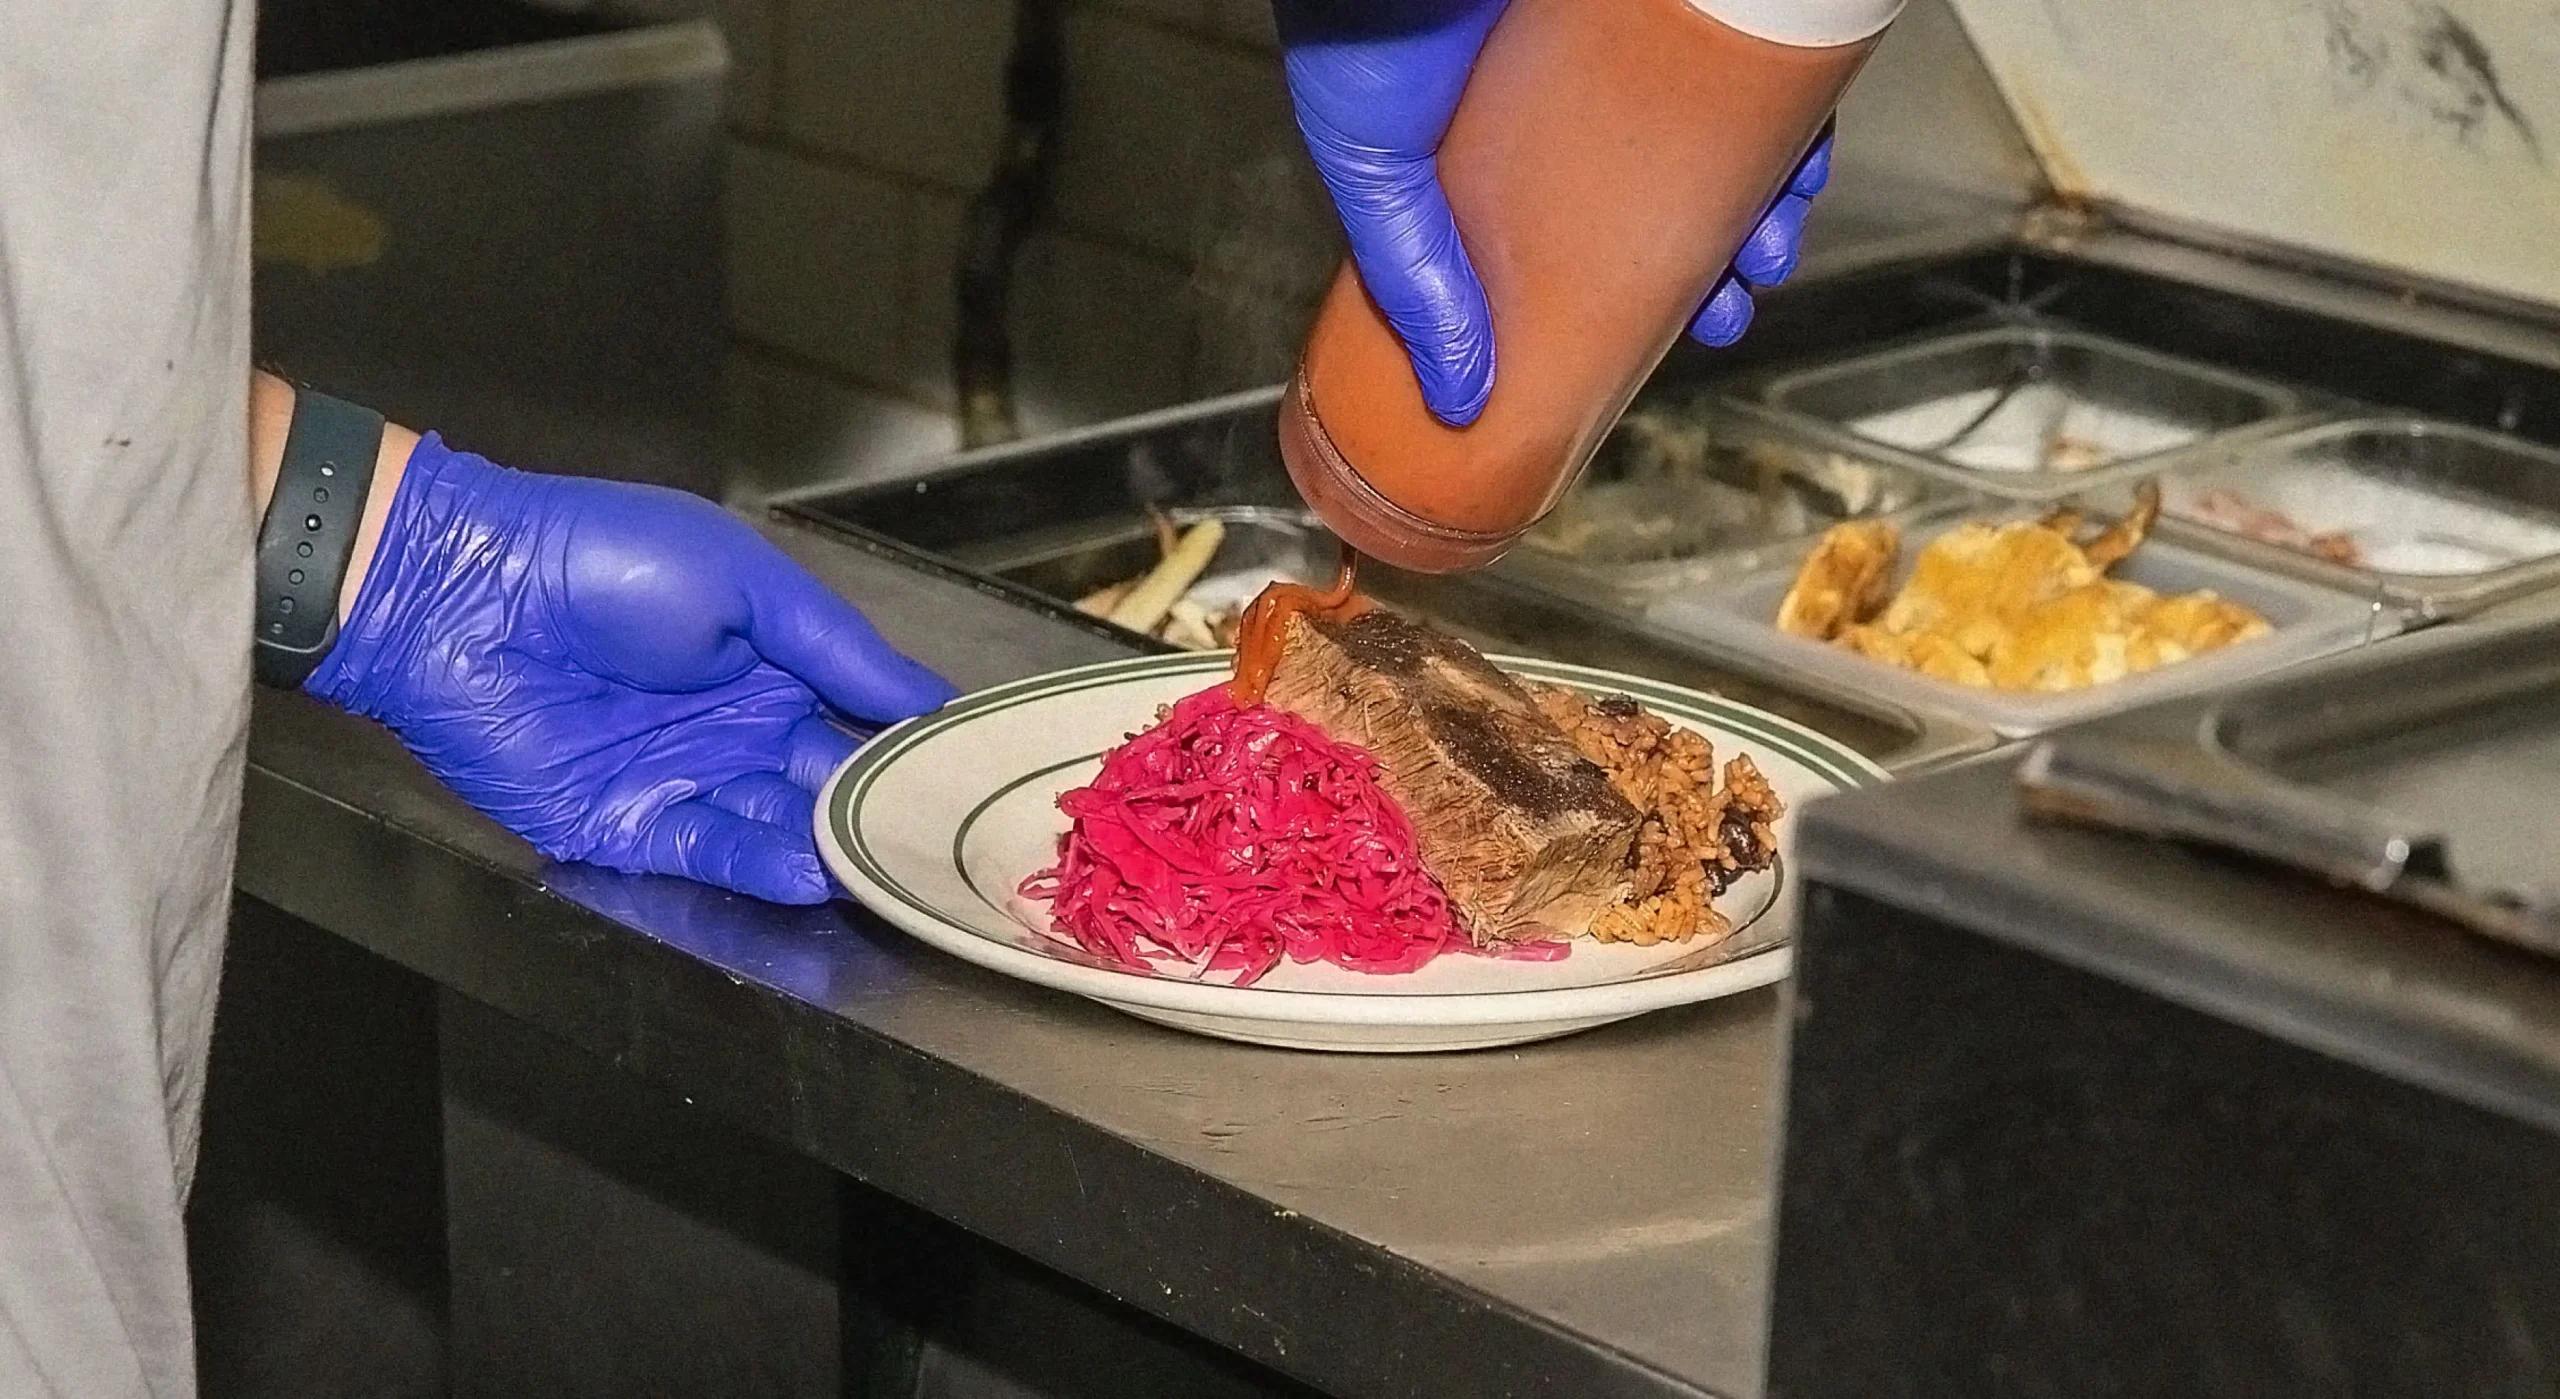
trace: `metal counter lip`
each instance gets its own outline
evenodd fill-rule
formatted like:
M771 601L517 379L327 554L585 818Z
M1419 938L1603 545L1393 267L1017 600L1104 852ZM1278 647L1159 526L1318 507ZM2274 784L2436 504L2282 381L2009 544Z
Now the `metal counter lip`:
M1931 915L2244 1027L2443 1092L2463 1101L2560 1130L2560 1045L2536 1036L2515 1016L2456 1015L2448 1006L2409 998L2389 961L2412 950L2391 946L2360 968L2348 966L2353 951L2332 946L2320 968L2309 957L2276 955L2247 937L2214 938L2210 926L2244 927L2239 909L2217 913L2197 898L2215 885L2268 901L2269 923L2300 912L2303 897L2358 908L2352 894L2269 884L2182 850L2103 834L2027 828L2014 816L2010 762L1987 761L1811 807L1798 836L1808 891L1831 885ZM2142 873L2180 878L2185 905L2173 917L2144 906ZM2456 943L2453 955L2466 966L2490 967L2504 954ZM1935 798L1937 820L1903 820L1911 802ZM2326 971L2338 991L2324 1000L2308 983ZM2104 870L2075 886L2056 876ZM2367 921L2398 921L2367 906ZM2458 932L2428 929L2426 935L2459 940Z
M655 83L713 77L727 70L730 49L716 20L693 19L434 57L266 80L256 85L255 130L260 139L294 137L408 120L422 120L497 107L589 96Z
M791 931L784 919L818 917L864 938L841 953L860 960L843 1009L783 989L769 964L707 955L578 902L577 886L435 787L385 734L297 695L260 695L237 880L245 893L701 1103L710 1110L1255 1360L1342 1395L1552 1394L1581 1399L1737 1399L1756 1383L1727 1345L1706 1345L1717 1378L1675 1373L1450 1270L1468 1249L1427 1232L1401 1241L1365 1222L1360 1233L1297 1213L1253 1184L1120 1132L1043 1087L1021 1087L914 1041L893 1012L960 996L995 1019L1080 1015L1066 999L1013 1002L998 982L916 946L849 905L813 914L753 906L751 927ZM1699 1289L1748 1313L1765 1284L1700 1262ZM1711 1045L1756 1036L1777 1010L1768 997L1719 1013ZM1479 1104L1508 1117L1509 1056L1473 1056L1496 1064ZM1646 1250L1607 1275L1660 1281L1662 1250ZM1765 1210L1770 1183L1764 1173L1715 1188ZM1116 1050L1121 1031L1072 1026L1059 1037ZM728 897L682 885L674 894L731 917ZM1597 1064L1660 1051L1628 1044L1593 1051ZM1129 1021L1128 1035L1165 1033ZM1424 1263L1407 1246L1445 1255ZM1762 1098L1775 1084L1737 1088Z

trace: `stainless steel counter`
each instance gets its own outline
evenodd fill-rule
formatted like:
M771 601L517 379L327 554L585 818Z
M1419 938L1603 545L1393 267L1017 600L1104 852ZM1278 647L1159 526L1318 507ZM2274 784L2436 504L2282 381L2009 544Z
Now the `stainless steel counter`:
M1427 1058L1315 1057L1194 1039L1000 979L923 949L852 906L786 911L682 883L549 865L441 790L382 732L295 696L260 696L239 879L246 892L1136 1306L1330 1391L1347 1395L1737 1396L1756 1392L1763 1320L1777 995L1766 991L1519 1051ZM774 537L926 659L971 687L1111 654L1115 645L814 533L772 525Z
M2552 1393L2560 1387L2552 1257L2560 1242L2560 985L2547 958L2334 881L2179 843L2032 819L2007 762L1984 761L1816 807L1798 830L1807 909L1797 950L1769 1387L1794 1399L1929 1399L1942 1394L2328 1396ZM2449 838L2445 870L2403 882L2540 875L2555 863L2547 785L2550 639L2485 621L2449 625L2376 651L2067 734L2061 743L2142 739L2218 750L2379 823L2376 790Z

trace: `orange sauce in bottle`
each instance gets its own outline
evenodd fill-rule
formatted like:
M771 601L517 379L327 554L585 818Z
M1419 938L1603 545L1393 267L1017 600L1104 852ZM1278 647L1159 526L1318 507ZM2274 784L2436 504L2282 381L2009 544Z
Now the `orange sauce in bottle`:
M1441 179L1492 310L1496 368L1491 398L1472 426L1449 427L1424 406L1404 345L1346 261L1325 298L1280 411L1280 450L1299 491L1325 523L1365 555L1394 567L1438 574L1494 561L1563 496L1638 387L1674 342L1813 139L1895 9L1894 0L1511 0L1483 48L1437 157ZM1782 42L1750 31L1749 20L1850 24L1847 42Z
M1292 582L1274 582L1252 601L1241 620L1230 695L1240 707L1249 707L1261 701L1279 662L1291 620L1304 614L1329 620L1346 620L1370 609L1374 605L1355 591L1358 556L1347 544L1342 547L1336 578L1326 590Z

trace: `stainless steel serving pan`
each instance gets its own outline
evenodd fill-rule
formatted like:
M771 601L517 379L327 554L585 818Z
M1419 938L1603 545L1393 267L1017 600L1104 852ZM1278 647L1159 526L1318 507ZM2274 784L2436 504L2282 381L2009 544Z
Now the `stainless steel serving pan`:
M1755 408L1703 390L1647 395L1614 427L1581 482L1549 516L1531 529L1498 567L1512 576L1589 601L1639 609L1671 591L1698 586L1749 568L1769 550L1809 538L1840 521L1903 510L1953 493L1947 484L1888 462L1808 437Z
M2416 907L2484 936L2545 956L2560 957L2560 824L2551 813L2560 784L2560 623L2542 619L2510 625L2447 627L2373 654L2331 661L2238 694L2203 699L2048 739L2030 754L2019 775L2023 803L2038 815L2234 851Z
M2384 599L2422 619L2457 617L2560 581L2560 451L2485 429L2405 414L2376 414L2321 424L2198 453L2163 475L2164 513L2175 533L2259 566ZM2328 534L2354 551L2353 563L2250 537L2231 528L2249 508L2272 512L2310 536Z
M2170 594L2206 589L2255 609L2272 623L2273 634L2102 685L2065 693L2027 693L1974 689L1884 664L1833 644L1779 632L1773 620L1811 545L1795 548L1757 571L1667 600L1648 613L1655 627L1828 679L1842 688L1918 709L1950 714L2013 738L2037 734L2104 714L2239 683L2316 657L2331 655L2398 633L2405 623L2401 614L2334 587L2262 569L2154 535L2110 574ZM1903 546L1895 585L1908 578L1912 561L1935 537L1968 519L2003 518L1958 507L1902 516Z
M1989 730L1943 713L1909 710L1889 698L1862 694L1815 676L1759 664L1617 613L1490 574L1430 577L1370 565L1361 572L1363 590L1384 603L1484 649L1605 668L1714 693L1770 710L1824 732L1897 772L1924 770L1986 751L1996 742ZM952 551L953 561L1048 600L1069 600L1144 572L1158 557L1154 529L1142 516L969 545ZM1331 577L1338 545L1303 512L1273 507L1205 507L1166 512L1178 527L1214 517L1226 525L1225 537L1206 574L1224 586L1276 579L1316 581Z
M2143 475L2202 444L2264 433L2302 421L2321 407L2299 389L2069 329L2021 323L1937 336L1819 365L1757 376L1734 390L1799 424L1816 438L2002 499L2050 501Z

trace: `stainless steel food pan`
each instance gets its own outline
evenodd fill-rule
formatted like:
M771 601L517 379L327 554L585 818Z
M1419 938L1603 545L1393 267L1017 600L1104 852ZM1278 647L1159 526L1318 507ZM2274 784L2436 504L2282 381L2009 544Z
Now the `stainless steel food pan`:
M1491 652L1506 652L1605 668L1726 696L1807 724L1897 772L1923 770L1985 751L1997 741L1988 729L1942 713L1911 710L1883 697L1864 696L1821 678L1733 655L1620 615L1490 575L1424 576L1371 565L1361 572L1362 589L1380 601ZM953 561L1050 600L1068 601L1145 572L1159 557L1154 530L1143 517L1092 526L1072 536L1054 530L1021 542L994 541L953 551ZM1330 577L1337 555L1334 539L1299 512L1260 506L1170 511L1178 526L1214 516L1227 524L1225 539L1206 576L1222 589L1281 578L1312 582Z
M1591 601L1637 608L1665 594L1750 568L1768 549L1810 537L1841 520L1899 511L1952 493L1952 487L1895 464L1814 439L1756 409L1701 390L1647 396L1612 429L1583 479L1554 512L1525 535L1501 567L1524 581Z
M2560 580L2560 451L2482 429L2409 415L2375 415L2323 424L2203 453L2163 477L2164 513L2210 545L2254 564L2375 596L2427 618L2457 617Z
M1654 607L1648 619L1663 629L1825 678L1849 692L1952 715L2012 737L2029 735L2174 696L2205 692L2396 634L2405 624L2401 614L2336 588L2259 568L2155 536L2110 574L2169 594L2205 589L2255 609L2272 623L2273 634L2103 685L2066 693L2024 693L1974 689L1883 664L1836 645L1780 633L1772 622L1810 544L1749 575L1681 595ZM1972 515L1941 510L1906 519L1896 586L1908 578L1912 560L1931 540Z
M1991 496L2019 500L2056 500L2157 469L2165 460L2210 441L2299 423L2315 406L2289 387L2072 330L2021 324L1991 327L1930 339L1761 379L1741 390L1823 437Z

